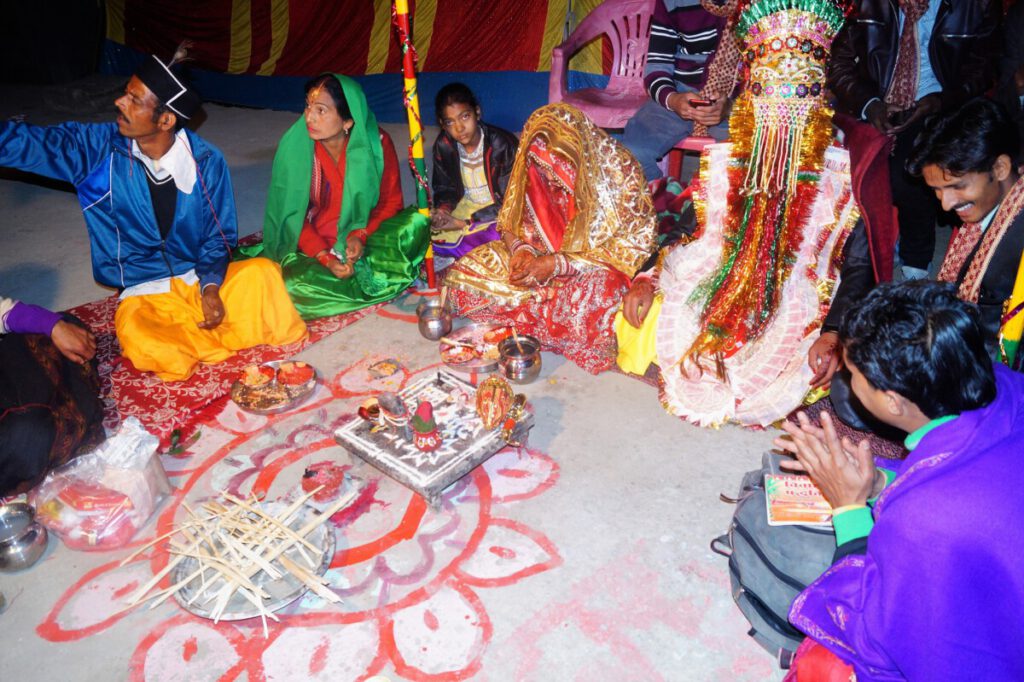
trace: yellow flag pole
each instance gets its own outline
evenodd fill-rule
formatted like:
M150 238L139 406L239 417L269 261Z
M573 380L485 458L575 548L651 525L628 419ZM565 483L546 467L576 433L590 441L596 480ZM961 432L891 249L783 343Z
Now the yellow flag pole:
M429 217L429 209L426 174L424 159L423 136L419 107L416 74L416 53L411 38L411 19L409 11L408 0L393 0L393 19L398 32L403 58L403 70L404 104L406 109L410 136L410 145L409 150L410 164L417 186L417 204L419 212ZM425 261L428 287L433 288L437 287L432 244L428 243Z

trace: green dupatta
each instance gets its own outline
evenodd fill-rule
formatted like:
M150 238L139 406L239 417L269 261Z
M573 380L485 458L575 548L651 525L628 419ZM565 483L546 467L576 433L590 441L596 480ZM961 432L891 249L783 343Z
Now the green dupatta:
M274 159L264 221L263 254L281 263L285 255L295 252L309 204L315 143L309 136L303 115L283 134ZM335 250L342 255L345 251L345 242L349 232L366 227L370 213L377 203L384 165L383 154L376 117L369 108L361 87L348 76L334 74L341 86L354 121L345 150L345 177Z
M429 239L429 220L411 207L386 220L368 239L364 256L355 263L353 278L339 280L315 260L297 252L298 241L309 205L315 143L309 137L303 116L283 134L275 155L265 214L263 243L237 249L235 259L264 255L280 263L286 286L296 308L305 320L352 311L393 298L406 289L417 277ZM335 75L341 85L355 123L350 133L345 151L345 175L335 251L344 255L346 238L352 231L366 227L370 213L378 201L384 166L383 150L376 118L368 107L364 93L356 82L346 76Z

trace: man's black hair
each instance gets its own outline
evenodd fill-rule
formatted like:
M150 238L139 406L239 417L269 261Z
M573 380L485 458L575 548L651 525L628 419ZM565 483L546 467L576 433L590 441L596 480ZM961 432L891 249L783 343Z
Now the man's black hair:
M453 82L442 87L438 92L435 99L435 108L438 121L442 121L444 112L447 107L456 104L463 104L475 110L479 105L476 97L470 88L464 84L459 82Z
M324 73L308 81L304 87L304 92L307 97L312 90L319 88L325 89L331 97L340 117L344 120L352 120L353 118L341 85L337 78L332 73Z
M985 407L995 398L996 390L992 360L986 353L985 338L977 306L958 299L952 285L929 281L920 280L879 285L861 302L850 309L844 317L839 332L848 361L857 368L875 389L894 391L915 404L930 419Z
M969 101L956 111L930 118L922 131L915 140L914 148L907 160L906 169L911 175L920 176L925 166L935 165L955 176L960 176L971 172L986 173L991 171L996 160L1002 155L1008 155L1012 164L1016 166L1019 147L1019 135L1017 127L1000 104L986 98L977 98Z

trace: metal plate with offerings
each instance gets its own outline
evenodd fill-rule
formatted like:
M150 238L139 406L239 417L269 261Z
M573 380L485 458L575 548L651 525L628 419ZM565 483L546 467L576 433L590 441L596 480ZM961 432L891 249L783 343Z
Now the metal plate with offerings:
M247 365L231 387L230 397L240 409L253 414L264 415L278 414L296 407L312 394L319 380L319 374L313 366L301 361L273 361L268 363Z
M397 396L407 407L411 415L422 401L430 401L442 443L433 451L422 451L402 435L401 428L390 428L355 414L334 432L336 441L353 455L367 462L425 498L432 505L436 505L445 489L507 445L500 425L491 429L485 428L475 409L475 387L469 382L447 371L439 371L435 377L427 377L402 390ZM533 414L523 410L516 425L514 439L522 443L534 421Z
M311 588L295 574L304 571L313 576L323 576L329 567L335 553L335 533L330 523L319 523L304 537L305 543L294 542L279 556L268 561L275 574L263 569L254 572L250 582L267 594L259 608L237 588L223 606L219 606L217 597L225 588L227 581L224 573L216 572L210 567L201 566L198 557L187 556L175 566L171 574L171 582L175 585L189 580L173 593L174 598L184 609L200 617L232 621L258 617L278 610L297 600ZM308 505L302 505L284 524L293 532L301 531L305 526L318 521L319 512ZM286 511L286 503L260 503L259 509L272 517ZM204 545L210 553L231 553L226 547L212 548ZM253 520L261 520L253 513L249 513Z
M453 331L439 341L439 349L442 361L450 368L456 371L485 373L495 371L498 367L500 355L498 349L498 343L512 335L512 328L507 325L479 323L473 323Z

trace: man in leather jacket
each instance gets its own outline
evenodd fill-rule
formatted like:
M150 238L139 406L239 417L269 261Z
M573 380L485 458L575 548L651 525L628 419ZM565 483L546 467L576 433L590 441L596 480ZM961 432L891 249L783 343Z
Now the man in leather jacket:
M1016 124L999 104L984 98L976 98L959 109L930 119L909 156L908 172L922 177L943 208L956 212L966 224L982 225L985 239L976 238L974 246L957 249L952 241L939 274L957 287L958 295L978 305L987 348L993 358L998 359L1004 303L1012 294L1024 245L1024 213L1016 202L1007 200L1020 180L1017 168L1019 144ZM855 427L878 430L879 424L864 420L861 408L850 397L849 374L841 371L838 329L843 314L873 288L864 240L855 230L847 242L847 252L840 276L840 284L820 336L808 353L808 361L815 372L815 385L831 384L831 402L841 420Z
M985 93L995 81L994 52L999 43L998 28L1001 4L998 0L859 0L856 11L834 41L827 83L837 99L837 109L861 118L895 139L890 176L894 200L900 215L900 254L906 276L925 277L935 249L935 224L938 208L924 182L905 173L905 161L927 115L953 110L974 96ZM918 57L916 70L911 57L900 70L899 59L903 52Z

